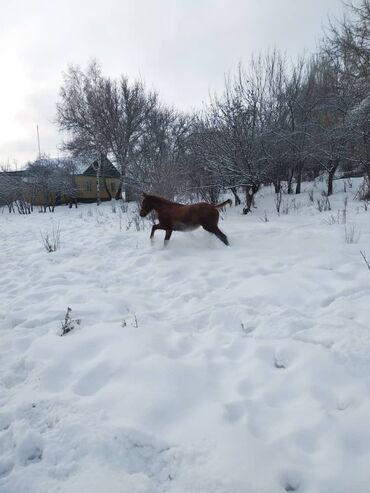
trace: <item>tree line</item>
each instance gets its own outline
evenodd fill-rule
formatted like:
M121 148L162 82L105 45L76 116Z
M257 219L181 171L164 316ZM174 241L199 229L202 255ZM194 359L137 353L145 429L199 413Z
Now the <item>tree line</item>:
M142 81L131 81L125 76L115 79L105 76L98 63L93 62L84 70L73 65L65 72L57 106L57 124L67 137L61 147L72 155L105 155L111 158L120 172L122 186L139 191L151 191L167 197L194 194L206 201L215 202L225 188L233 192L236 203L245 203L244 214L249 212L255 194L263 184L273 184L277 193L300 193L302 181L323 174L327 177L327 195L333 194L333 180L337 171L365 176L370 182L370 76L369 72L370 50L370 0L360 0L347 6L346 16L329 26L316 52L291 63L277 50L253 58L247 68L240 65L237 72L227 78L222 94L214 95L201 111L184 113L166 105L155 91L148 91Z

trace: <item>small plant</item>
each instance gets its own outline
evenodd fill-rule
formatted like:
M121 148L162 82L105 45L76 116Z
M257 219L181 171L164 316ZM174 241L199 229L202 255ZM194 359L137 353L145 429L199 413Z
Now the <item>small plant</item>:
M344 210L347 211L348 199L347 195L346 197L345 195L344 202Z
M269 222L268 215L267 217L267 213L265 210L264 215L264 217L260 217L260 220L263 222Z
M333 225L338 223L339 225L339 210L338 212L338 216L336 218L332 213L326 220L325 218L324 222L329 225Z
M290 204L289 204L288 200L286 200L283 205L282 212L284 215L288 215L289 213L290 208Z
M366 178L364 178L364 180L360 187L359 188L357 194L360 201L364 201L366 202L370 201L370 183L368 179Z
M338 209L337 214L335 217L332 213L327 219L324 220L325 223L329 225L338 224L346 224L346 219L347 215L346 214L346 210L339 210Z
M120 208L121 212L126 213L127 213L128 209L128 203L124 202L123 201L120 205Z
M345 226L345 243L350 244L358 243L361 234L357 230L356 225L353 225L349 226Z
M53 225L52 231L43 233L44 232L40 232L42 243L45 249L48 253L54 252L60 248L60 229L59 225L55 228Z
M104 210L98 209L96 211L96 223L98 224L102 224L106 223L106 217L103 211Z
M126 230L129 231L132 227L136 229L136 231L140 231L145 229L145 221L144 219L140 217L138 210L136 208L136 210L130 213L128 210L126 213L126 219L127 223Z
M316 204L316 209L320 212L326 211L330 211L331 209L331 205L329 200L328 197L324 197L321 199L317 199Z
M81 324L81 320L79 319L72 319L70 315L72 310L70 307L67 307L67 310L64 321L61 324L62 331L60 335L63 336L75 329L75 326Z
M353 185L352 180L353 179L349 178L343 181L343 190L345 194L349 188L350 189L351 189Z
M276 193L275 198L275 204L276 210L278 215L280 215L280 211L282 200L282 192L280 191Z
M293 210L296 211L297 211L303 207L303 205L301 201L297 201L295 200L297 199L293 198L290 205Z
M137 328L139 327L138 320L136 314L133 314L133 321L130 325L135 328ZM127 323L126 319L123 319L121 323L122 328L123 328L127 327Z

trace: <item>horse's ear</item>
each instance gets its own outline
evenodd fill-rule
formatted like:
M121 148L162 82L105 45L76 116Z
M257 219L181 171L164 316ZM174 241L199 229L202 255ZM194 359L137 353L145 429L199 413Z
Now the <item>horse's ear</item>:
M143 197L147 197L147 193L143 192L142 196L143 194Z

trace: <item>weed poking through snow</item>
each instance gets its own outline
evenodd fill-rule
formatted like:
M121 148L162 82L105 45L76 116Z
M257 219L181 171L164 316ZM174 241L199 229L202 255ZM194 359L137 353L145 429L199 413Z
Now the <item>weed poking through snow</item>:
M360 239L361 233L357 230L356 225L352 225L350 226L345 226L345 231L344 229L345 237L345 243L350 244L358 243L359 239Z
M59 224L56 229L53 225L51 232L40 232L42 243L45 249L48 253L54 252L60 248L60 229Z
M64 321L61 325L62 331L61 336L63 336L75 329L75 326L81 324L81 319L72 319L70 315L72 310L69 306L67 310Z

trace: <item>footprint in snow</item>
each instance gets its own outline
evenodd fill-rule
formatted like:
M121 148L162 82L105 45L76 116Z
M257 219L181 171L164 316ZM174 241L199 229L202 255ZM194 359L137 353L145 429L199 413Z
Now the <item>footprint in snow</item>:
M233 402L224 405L224 416L226 420L230 423L234 423L238 421L242 418L245 413L245 403L243 402Z
M43 450L43 444L41 435L33 430L29 430L28 432L24 433L16 444L16 454L19 464L26 466L33 463L36 463L42 460Z
M14 462L11 457L7 457L3 458L0 458L0 478L7 476L12 470L14 466Z
M299 479L293 476L286 480L285 486L284 488L286 492L291 492L298 491L300 487L300 483Z

